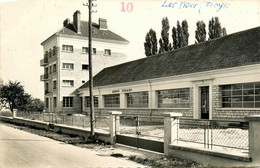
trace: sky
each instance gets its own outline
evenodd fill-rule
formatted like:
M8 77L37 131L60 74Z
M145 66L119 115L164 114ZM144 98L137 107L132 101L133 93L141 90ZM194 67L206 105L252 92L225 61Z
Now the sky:
M127 50L128 56L126 61L133 60L145 57L144 50L144 41L146 33L152 28L156 31L158 40L160 38L161 26L161 21L163 17L168 17L170 25L170 30L176 25L177 21L187 20L189 27L189 45L193 44L195 40L196 21L203 20L208 26L208 21L213 17L219 17L222 26L226 28L228 34L237 32L260 26L260 0L186 0L98 0L93 2L98 6L94 8L97 12L93 14L93 21L97 22L99 18L103 18L107 19L108 29L127 39L130 43ZM81 10L81 19L87 21L88 19L88 8L82 4L89 0L75 0L71 1L67 0L0 0L0 76L6 84L8 80L15 81L20 81L25 88L25 91L35 97L43 100L44 96L44 86L39 77L44 73L43 67L40 67L40 60L43 59L43 47L39 44L63 27L63 21L67 18L72 19L73 13L77 10ZM171 30L170 32L170 41L171 43Z

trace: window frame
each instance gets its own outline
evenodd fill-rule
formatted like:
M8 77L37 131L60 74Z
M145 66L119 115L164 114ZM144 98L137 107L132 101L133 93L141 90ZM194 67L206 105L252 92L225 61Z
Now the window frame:
M64 96L62 102L62 107L65 108L72 108L74 106L74 102L72 101L74 101L74 97L70 97Z
M249 82L245 83L240 83L224 85L220 85L221 89L221 108L232 108L230 109L239 108L244 109L248 108L249 109L260 108L260 82Z
M156 90L157 100L157 108L173 108L171 109L180 108L191 108L191 97L190 88L178 88L174 89ZM166 98L166 102L165 100Z
M65 79L63 80L62 81L62 86L65 87L74 87L74 80L69 80ZM69 83L69 84L68 85L68 83Z
M98 96L94 96L94 108L98 108L99 106L99 97ZM90 96L85 96L85 107L88 108L90 107Z
M74 70L74 63L62 63L62 69L65 70ZM65 65L71 65L71 68L70 66L66 67Z
M120 108L120 94L111 94L107 95L103 95L104 105L105 108Z
M63 44L62 47L62 52L73 53L74 52L74 48L73 45L69 45Z
M104 55L107 56L111 56L111 49L104 49ZM108 53L107 54L107 52L108 52Z
M130 92L125 94L126 98L126 104L127 108L148 108L149 106L149 95L148 91L144 91L140 92ZM141 98L146 98L144 99Z

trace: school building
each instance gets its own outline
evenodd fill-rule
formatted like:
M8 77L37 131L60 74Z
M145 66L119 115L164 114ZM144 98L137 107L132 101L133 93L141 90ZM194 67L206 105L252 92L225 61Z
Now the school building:
M153 116L157 116L164 112L174 112L183 113L183 117L197 119L222 119L243 120L245 116L251 115L260 114L260 27L228 35L221 38L192 45L179 49L125 63L105 68L94 77L94 90L93 88L95 112L102 114L112 110L122 111L125 114L135 114ZM79 88L79 95L83 101L82 109L85 113L89 113L89 83L87 82Z

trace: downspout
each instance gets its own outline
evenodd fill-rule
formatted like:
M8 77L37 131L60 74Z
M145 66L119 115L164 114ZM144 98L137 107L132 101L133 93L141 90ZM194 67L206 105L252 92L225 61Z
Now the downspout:
M151 81L149 80L147 80L150 86L150 95L149 93L150 99L149 107L150 111L150 119L151 121L152 111L152 101L153 103L152 98L152 88Z

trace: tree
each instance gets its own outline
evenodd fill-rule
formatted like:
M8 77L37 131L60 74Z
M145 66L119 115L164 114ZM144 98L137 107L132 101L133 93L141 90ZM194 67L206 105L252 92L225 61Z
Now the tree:
M154 55L156 54L158 49L157 48L157 41L156 32L152 29L151 28L147 34L146 34L144 46L145 50L145 55L148 56Z
M169 22L167 17L165 17L164 19L163 17L161 24L162 22L161 38L159 42L160 46L160 48L159 52L162 52L171 50L171 45L169 43L169 28L170 30Z
M188 29L188 24L186 20L185 20L181 22L183 23L182 24L181 26L179 21L177 21L177 28L175 27L172 28L172 34L173 44L173 48L176 49L184 47L188 45L188 40L189 36Z
M44 102L41 100L37 98L32 98L29 105L28 110L29 111L38 112L42 112L44 109Z
M188 24L186 20L183 20L182 23L183 38L183 46L188 46L188 41L189 35L188 28Z
M195 39L196 39L195 43L200 43L206 41L206 26L204 22L202 21L198 21L196 24L197 28L195 32Z
M213 19L209 20L209 30L208 34L209 36L208 40L210 40L222 37L223 36L227 35L226 30L226 29L221 27L221 24L218 18L219 17L213 17L211 18Z
M24 88L20 83L21 82L14 81L16 82L9 81L9 83L0 87L0 99L1 103L6 105L8 104L11 111L13 111L13 109L17 109L21 111L27 110L30 103L31 97L29 94L25 93Z

